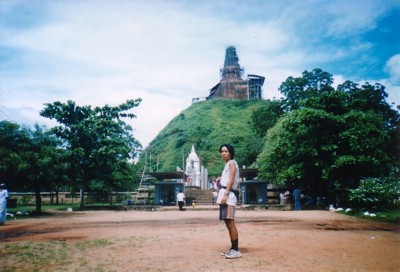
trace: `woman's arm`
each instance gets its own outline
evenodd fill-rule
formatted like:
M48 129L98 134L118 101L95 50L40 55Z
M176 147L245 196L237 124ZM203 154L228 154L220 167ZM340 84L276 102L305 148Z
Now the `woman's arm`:
M230 192L232 188L234 181L234 179L236 175L236 165L235 163L231 161L229 164L229 172L230 174L227 187L226 190L228 192Z

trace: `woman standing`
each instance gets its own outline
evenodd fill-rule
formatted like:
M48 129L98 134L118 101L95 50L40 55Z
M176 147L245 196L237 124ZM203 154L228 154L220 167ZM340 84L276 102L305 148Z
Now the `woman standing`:
M7 208L7 202L9 195L8 196L8 191L4 183L0 184L0 225L1 225L5 224L6 220Z
M221 188L218 195L217 202L220 206L220 220L224 220L226 226L229 232L231 243L231 248L226 252L222 252L221 255L229 259L239 258L243 256L242 255L238 248L238 232L234 221L235 215L235 207L237 202L237 198L234 192L235 190L236 192L239 184L239 169L237 163L234 159L234 148L229 144L224 144L220 147L219 151L223 160L225 161L225 166L221 176Z

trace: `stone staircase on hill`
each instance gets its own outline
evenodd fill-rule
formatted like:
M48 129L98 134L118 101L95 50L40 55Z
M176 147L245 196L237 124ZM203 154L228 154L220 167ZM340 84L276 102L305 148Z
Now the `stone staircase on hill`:
M200 188L196 187L186 187L185 190L185 194L187 202L191 202L188 204L192 204L191 203L192 198L193 200L196 204L197 205L207 205L212 204L212 189L202 190ZM279 205L279 191L275 190L268 190L267 194L268 204L269 205Z
M186 201L186 205L191 206L193 201L196 205L212 205L212 189L202 190L198 187L186 187L185 190ZM269 188L267 192L267 198L268 200L267 205L263 205L264 209L275 210L292 210L293 208L291 204L279 205L279 193L283 189L275 189ZM260 205L245 205L253 210L255 206L256 207L260 208ZM241 206L241 199L239 199L238 205Z
M187 205L191 205L193 201L196 205L211 205L212 203L212 189L201 190L200 188L196 187L186 187L185 190L186 203Z

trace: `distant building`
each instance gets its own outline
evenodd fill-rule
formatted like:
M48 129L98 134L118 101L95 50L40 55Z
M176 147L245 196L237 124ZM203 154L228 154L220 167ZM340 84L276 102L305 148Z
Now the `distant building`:
M191 103L201 102L199 101L214 99L231 99L254 100L258 100L262 99L262 89L265 79L264 77L252 74L248 74L246 79L242 79L244 69L240 67L238 58L235 47L231 46L226 49L224 67L220 71L221 75L221 79L219 83L212 87L209 94L206 98L194 98Z
M205 97L201 97L199 98L193 98L192 100L192 104L207 100L207 98Z
M186 167L185 171L186 179L185 185L187 186L198 187L202 189L208 189L208 169L201 165L200 159L196 153L195 150L194 145L192 145L191 153L188 156L186 160Z
M201 183L201 169L200 160L198 156L195 151L194 145L193 145L190 153L186 160L186 172L188 184L190 186L196 186L200 187Z

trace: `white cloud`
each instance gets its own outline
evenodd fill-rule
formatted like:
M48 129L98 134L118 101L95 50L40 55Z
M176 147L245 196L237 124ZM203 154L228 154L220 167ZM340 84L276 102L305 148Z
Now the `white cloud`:
M387 62L385 68L385 69L389 74L390 75L390 79L389 80L395 84L399 85L400 83L400 54L399 54L392 56Z
M143 144L147 144L157 136L158 132L162 130L170 121L182 111L190 106L192 100L184 100L176 97L161 95L143 95L143 100L141 104L134 112L138 117L132 121L134 129L136 127L135 135Z
M333 75L334 83L333 82L333 87L336 89L338 85L342 84L348 79L346 79L341 75Z
M386 87L386 91L387 91L389 95L387 100L396 105L400 105L400 54L398 54L393 56L387 61L385 69L389 73L390 77L388 79L384 79L382 80L382 84Z
M386 87L385 91L388 93L388 97L387 99L388 103L396 105L400 105L400 86L397 82L397 84L394 84L392 80L384 79L377 81Z

